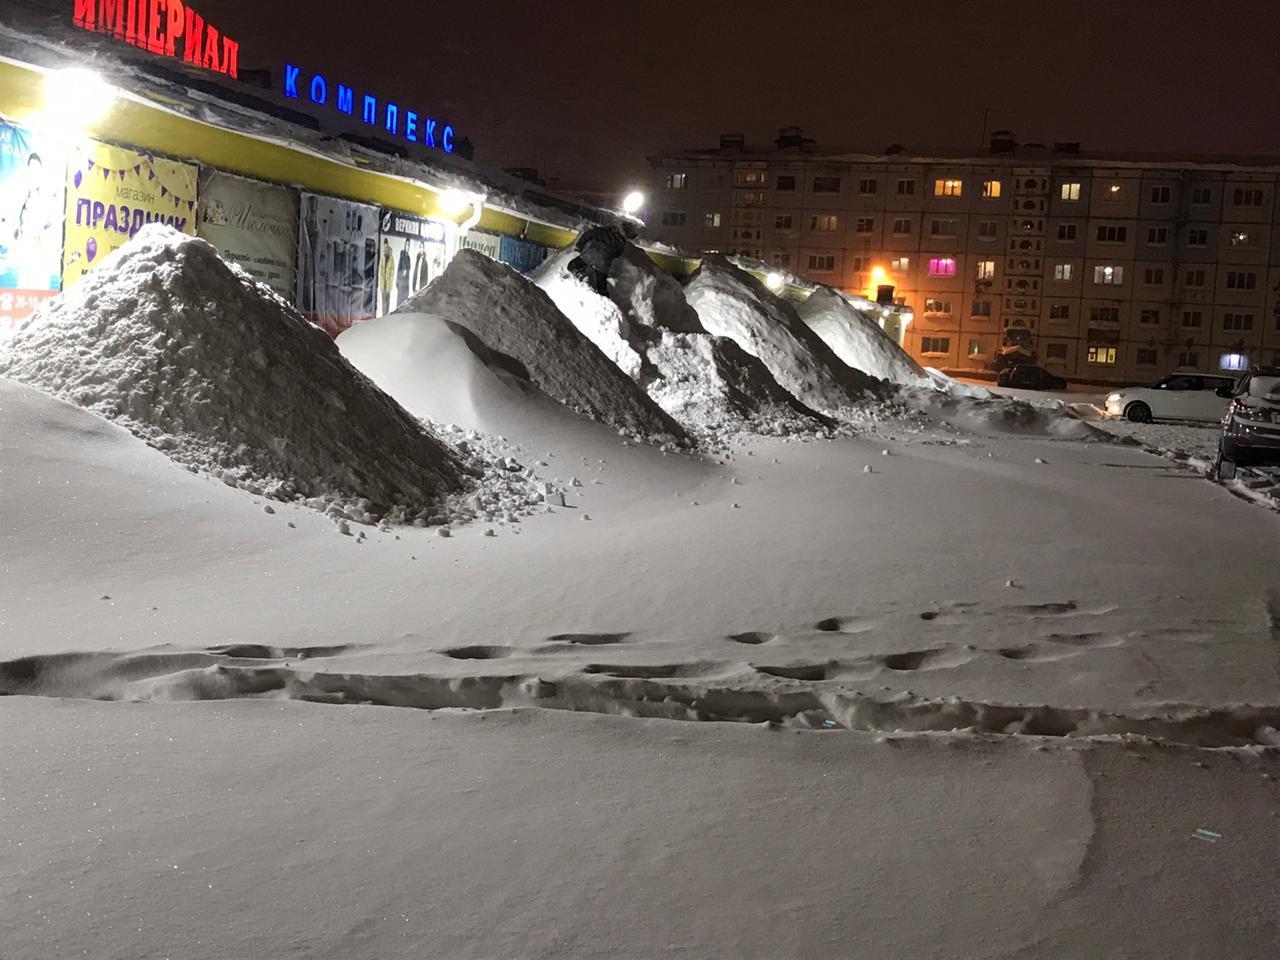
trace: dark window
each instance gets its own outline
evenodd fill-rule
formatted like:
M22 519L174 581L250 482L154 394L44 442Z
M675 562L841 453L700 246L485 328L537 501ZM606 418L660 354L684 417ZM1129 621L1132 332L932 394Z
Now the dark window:
M796 177L792 175L777 175L775 183L775 189L779 191L794 191L796 188Z
M813 178L813 192L818 193L839 193L841 186L841 178L837 176L817 176Z

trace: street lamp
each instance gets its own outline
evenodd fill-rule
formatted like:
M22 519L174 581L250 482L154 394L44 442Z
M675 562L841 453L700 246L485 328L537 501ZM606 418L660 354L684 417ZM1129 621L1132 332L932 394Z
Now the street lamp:
M646 201L645 195L641 192L637 190L633 190L626 195L623 200L622 205L623 212L631 216L635 216L643 207Z

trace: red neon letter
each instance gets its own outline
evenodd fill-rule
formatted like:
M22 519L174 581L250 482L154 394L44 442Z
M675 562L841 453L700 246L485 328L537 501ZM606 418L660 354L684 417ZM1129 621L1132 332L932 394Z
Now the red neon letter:
M207 24L205 50L201 63L203 67L217 71L219 67L219 61L218 57L220 44L218 30L211 24Z
M198 65L202 57L204 33L204 22L202 16L189 7L186 11L186 23L183 59L187 62Z
M78 26L90 30L94 30L96 26L96 20L98 0L75 0L73 22Z
M145 22L147 0L126 0L126 9L124 39L128 42L145 48L146 28Z
M150 52L159 54L164 52L164 40L160 33L164 24L165 0L149 0L149 28L146 35L146 47Z
M222 71L233 78L238 78L238 43L223 35L223 52ZM170 0L170 2L177 2L177 0Z
M164 53L170 57L176 57L176 41L183 34L185 22L186 11L182 0L168 0L167 15L167 24Z
M125 12L126 2L131 4L133 0L102 0L102 17L99 32L114 32L115 37L124 38L125 34Z

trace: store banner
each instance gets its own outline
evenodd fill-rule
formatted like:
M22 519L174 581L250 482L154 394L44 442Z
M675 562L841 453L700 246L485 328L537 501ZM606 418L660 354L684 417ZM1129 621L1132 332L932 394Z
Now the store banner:
M149 223L161 222L189 235L195 235L197 184L197 167L90 140L72 153L67 169L65 241L63 253L63 285L68 289Z
M61 270L65 160L53 144L29 130L0 121L0 337L6 336L30 315L42 301L56 295L61 285Z
M212 244L224 259L237 265L291 303L294 299L298 242L299 201L297 193L291 189L235 176L204 168L199 177L197 234Z
M471 249L495 261L499 261L501 257L500 235L498 235L472 230L459 234L457 249Z
M449 224L384 208L382 212L378 276L379 301L377 315L382 316L397 309L443 271L447 262Z
M504 263L523 274L529 274L539 266L546 258L548 254L547 248L532 242L504 235L500 240L500 260Z
M377 290L379 211L377 207L304 192L301 196L301 214L298 238L296 303L306 318L334 337L354 323L374 317Z

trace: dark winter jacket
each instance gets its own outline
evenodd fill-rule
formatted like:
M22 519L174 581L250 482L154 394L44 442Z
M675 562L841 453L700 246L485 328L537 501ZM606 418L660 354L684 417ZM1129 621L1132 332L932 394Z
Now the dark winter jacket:
M613 261L624 252L626 241L618 230L605 226L595 226L584 232L579 238L575 246L582 260L592 268L607 274Z

